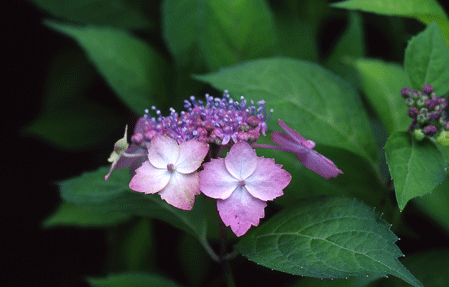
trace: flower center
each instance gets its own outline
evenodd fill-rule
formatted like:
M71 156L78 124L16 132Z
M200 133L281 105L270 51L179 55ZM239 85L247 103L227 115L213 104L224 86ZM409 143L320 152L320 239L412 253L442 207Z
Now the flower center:
M245 180L239 180L238 185L239 186L245 186L246 184Z
M171 163L167 165L167 170L171 173L173 173L175 170L175 168L173 164Z

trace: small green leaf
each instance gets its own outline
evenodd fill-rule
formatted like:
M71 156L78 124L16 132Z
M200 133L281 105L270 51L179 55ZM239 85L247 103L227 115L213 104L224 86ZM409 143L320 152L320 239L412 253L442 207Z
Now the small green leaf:
M124 222L130 220L131 216L125 214L119 213L107 213L91 210L92 209L83 208L73 204L65 202L62 202L54 213L47 218L42 224L46 228L61 226L91 227L105 227L114 226Z
M181 286L172 281L161 276L143 273L123 273L119 274L111 275L103 278L91 278L93 277L87 279L91 287L152 287L150 286L159 287L178 287Z
M149 108L156 99L161 99L161 95L165 96L167 93L167 83L165 82L168 77L168 66L165 60L162 56L143 41L131 35L127 31L105 27L85 26L85 27L61 24L49 21L45 21L47 26L76 40L85 51L92 62L100 73L122 101L130 108L137 113L142 113L145 108Z
M417 17L421 15L431 15L446 18L445 10L440 6L436 0L409 0L405 1L389 0L378 0L374 1L370 0L349 0L331 4L332 7L354 10L360 10L366 12L370 12L385 15L411 17Z
M84 207L103 212L118 212L133 215L160 219L188 232L194 236L204 244L206 233L206 220L202 211L202 206L201 197L196 197L195 205L192 211L184 211L171 206L161 199L158 194L147 195L131 191L128 186L130 180L130 176L127 169L115 170L109 180L105 182L104 177L108 173L109 167L103 167L95 171L85 173L81 176L66 180L58 183L60 189L61 197L66 201Z
M280 129L276 123L276 119L281 118L288 125L299 132L303 136L320 144L346 149L359 155L368 160L374 167L377 160L377 152L374 139L370 129L367 116L357 93L344 81L330 72L314 64L286 58L274 58L261 60L250 61L240 65L223 69L218 72L194 77L197 79L210 84L220 90L228 90L236 99L242 95L249 100L265 100L268 109L274 108L273 120L268 122L270 128Z
M113 1L107 0L85 0L81 1L65 0L32 0L33 3L43 10L52 14L56 17L83 24L101 25L132 29L147 29L156 25L148 17L147 11L151 6L144 1L137 1L117 0Z
M380 60L366 59L358 59L354 64L360 75L364 92L368 100L376 112L389 134L398 131L406 131L412 121L407 114L408 109L400 93L401 89L410 85L406 74L403 68L397 64L389 63Z
M418 196L423 196L431 192L436 186L442 182L446 175L446 162L443 156L434 143L427 139L420 142L415 141L408 132L396 133L390 136L385 146L386 159L390 170L391 176L394 182L397 201L400 209L403 210L409 200Z
M442 95L449 91L449 51L444 39L438 26L435 22L431 22L425 30L410 40L405 52L404 66L410 80L414 89L421 89L424 84L429 84L433 86L437 95Z
M235 247L250 260L267 267L291 274L321 278L343 278L351 276L383 276L391 274L415 286L423 286L402 265L397 258L403 254L395 244L398 238L391 232L390 227L373 209L353 199L336 197L319 197L301 201L293 208L283 210L245 236Z

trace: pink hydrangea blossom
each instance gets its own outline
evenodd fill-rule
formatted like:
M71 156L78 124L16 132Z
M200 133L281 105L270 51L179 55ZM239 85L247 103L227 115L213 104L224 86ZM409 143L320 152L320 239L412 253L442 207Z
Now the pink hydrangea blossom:
M199 178L196 171L200 166L208 152L209 147L208 144L194 140L185 141L178 145L177 141L167 136L157 135L152 138L150 147L148 149L148 161L146 161L138 168L129 185L132 190L148 194L158 193L166 202L175 207L185 210L191 210L194 203L194 197L200 193L199 184Z
M259 144L254 144L253 147L268 148L280 150L294 153L299 161L306 167L325 178L328 179L332 177L337 177L338 175L343 173L333 162L321 154L313 150L315 144L312 140L307 140L296 131L287 126L284 122L279 119L278 122L282 129L284 129L286 133L275 131L271 133L271 141L277 144L278 146Z
M287 171L283 170L279 164L275 164L274 159L261 157L257 157L255 150L246 142L240 142L233 145L225 158L213 159L208 163L203 164L204 170L199 173L201 191L207 196L217 199L217 206L220 216L227 227L230 226L233 232L238 236L244 235L252 225L258 226L260 218L264 218L264 209L267 201L283 195L283 189L291 182L291 176Z

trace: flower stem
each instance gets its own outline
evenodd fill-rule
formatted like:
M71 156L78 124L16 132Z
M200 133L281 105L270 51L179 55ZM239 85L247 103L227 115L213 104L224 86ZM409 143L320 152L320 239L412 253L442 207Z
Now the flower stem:
M226 227L224 223L220 220L219 221L220 245L220 262L223 268L223 270L227 284L228 287L236 287L235 282L229 260L233 257L228 255L230 254L227 254L227 238Z

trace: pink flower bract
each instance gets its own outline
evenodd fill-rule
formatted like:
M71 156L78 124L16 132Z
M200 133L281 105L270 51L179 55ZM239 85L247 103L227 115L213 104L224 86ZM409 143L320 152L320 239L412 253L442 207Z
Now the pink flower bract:
M278 120L279 125L284 129L286 133L275 131L271 133L271 141L279 145L277 146L258 144L253 145L254 147L275 149L294 153L299 161L306 167L316 173L327 179L338 176L338 175L343 173L333 162L313 149L315 147L315 143L311 140L307 140L296 131L287 126L282 120Z
M283 189L291 182L291 176L287 171L283 170L279 164L275 164L274 160L262 157L257 157L255 150L246 142L240 142L233 145L225 158L213 159L208 163L204 163L204 170L199 173L201 191L207 196L217 199L217 208L222 219L226 226L230 226L233 232L238 236L244 235L252 225L258 226L260 218L264 217L264 209L267 201L283 195Z
M159 193L162 199L171 205L180 209L187 210L192 210L195 195L200 194L198 173L195 171L199 168L207 153L209 148L208 144L192 140L187 141L179 144L172 138L165 136L157 135L151 140L151 144L148 150L148 161L146 161L138 168L129 185L132 190L148 194Z

